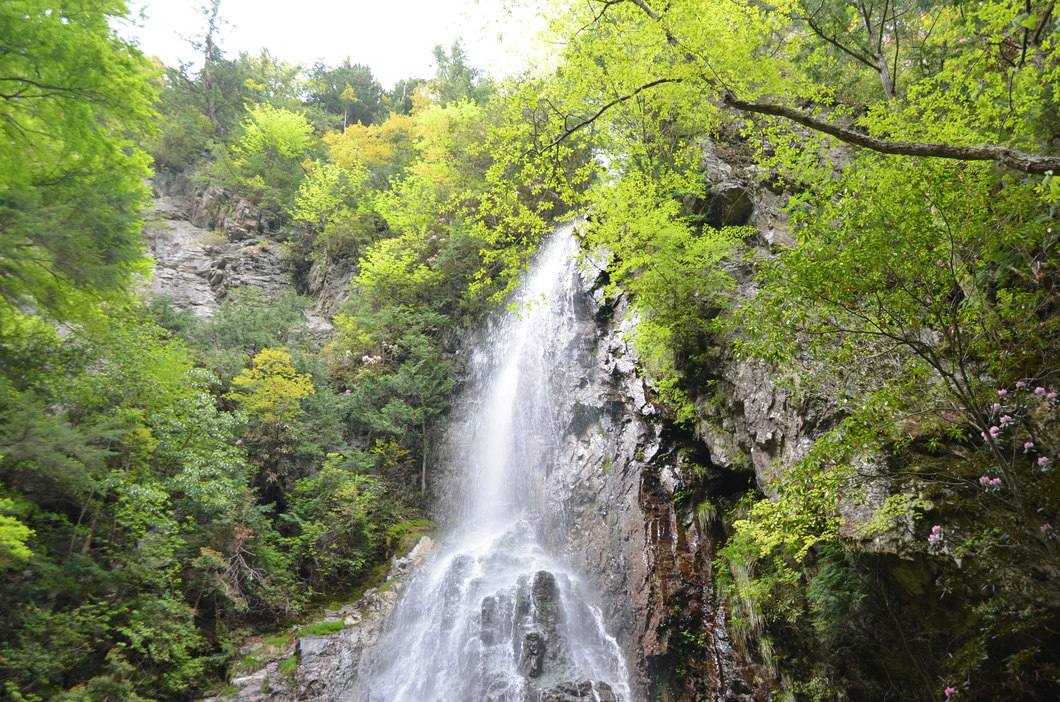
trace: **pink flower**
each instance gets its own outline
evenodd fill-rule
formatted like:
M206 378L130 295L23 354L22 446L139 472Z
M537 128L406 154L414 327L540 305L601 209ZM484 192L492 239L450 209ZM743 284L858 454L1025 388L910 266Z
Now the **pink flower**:
M992 410L997 411L1001 409L1002 405L999 403L994 403L991 407Z
M936 262L939 267L943 267L946 265L944 260L942 259L938 259L937 262Z
M984 486L990 483L990 479L988 476L984 475L979 478L979 483Z
M1044 456L1037 458L1037 465L1042 466L1043 466L1047 465L1050 461L1049 457Z
M1032 441L1028 441L1024 443L1024 450L1027 451L1034 448L1035 444Z
M1012 421L1012 417L1008 415L1003 415L1000 419L1000 423L1003 425L1010 423Z
M1052 400L1056 398L1058 393L1054 392L1049 392L1045 395L1047 399Z
M347 388L344 392L346 394L348 394L352 392L352 390Z
M955 694L957 690L955 688L951 687L946 687L944 691L946 698L948 698Z
M241 439L236 439L238 440L234 443L238 446L240 446L243 444L243 440Z
M1034 389L1034 394L1040 395L1045 394L1046 390L1044 387L1039 386Z
M995 487L1000 486L1002 481L1000 477L992 478L989 482L990 485Z
M986 432L981 432L981 436L984 441L987 439L987 435Z
M1007 389L1002 388L1004 389L999 389L997 392L999 396L1003 396L1007 395Z
M1023 388L1027 386L1027 383L1023 381L1018 381L1015 385L1016 388L1019 389Z
M989 430L991 437L997 437L998 433L1000 432L1000 428L996 426L992 426Z
M1053 529L1052 525L1047 523L1045 524L1044 524L1040 527L1040 531L1043 535L1047 533Z

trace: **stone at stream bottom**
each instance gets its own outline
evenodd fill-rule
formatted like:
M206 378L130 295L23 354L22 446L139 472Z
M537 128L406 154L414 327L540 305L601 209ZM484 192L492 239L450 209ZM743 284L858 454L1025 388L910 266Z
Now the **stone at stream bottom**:
M536 702L579 702L583 701L606 702L617 702L617 698L608 684L600 681L594 682L585 679L577 681L569 681L558 684L548 689L542 690Z

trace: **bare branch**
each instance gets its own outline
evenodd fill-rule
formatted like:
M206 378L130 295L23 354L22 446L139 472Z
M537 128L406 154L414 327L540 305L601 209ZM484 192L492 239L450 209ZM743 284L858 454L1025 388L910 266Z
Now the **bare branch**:
M596 121L606 112L612 108L629 100L644 91L663 84L683 82L678 78L663 78L644 84L627 94L613 100L602 107L594 114L571 127L567 128L561 135L545 146L534 151L539 154L557 146L576 132Z
M811 16L796 18L803 20L807 25L817 36L857 61L878 73L878 66L874 61L851 49L839 42L837 36L828 36L823 29Z
M918 156L970 161L997 161L1015 170L1028 173L1041 174L1052 171L1060 173L1060 157L1035 155L1007 147L993 145L969 146L939 143L905 142L894 142L876 138L850 128L838 126L810 116L794 108L768 103L758 103L741 100L731 93L724 93L721 100L726 106L742 111L785 118L816 131L830 135L843 142L882 153L907 156Z
M105 104L106 100L98 91L86 90L39 82L31 79L19 76L9 77L0 76L0 83L14 83L19 85L16 92L0 94L1 99L61 97L83 100L93 103ZM26 94L29 87L37 88L41 92Z

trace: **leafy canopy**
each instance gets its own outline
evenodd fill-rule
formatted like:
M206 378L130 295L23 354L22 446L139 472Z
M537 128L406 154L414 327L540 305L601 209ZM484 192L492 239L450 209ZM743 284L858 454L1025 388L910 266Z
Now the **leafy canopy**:
M140 213L146 193L142 180L148 175L146 155L136 147L137 136L151 132L153 91L148 81L149 66L136 48L119 38L111 26L126 14L124 1L90 0L54 3L37 0L13 0L0 6L0 36L5 37L0 57L0 232L0 315L7 316L12 307L28 305L41 312L61 317L89 314L92 296L119 292L144 264L140 238Z
M247 368L232 380L233 388L227 396L239 403L248 414L267 424L294 423L302 413L301 401L315 392L310 374L297 373L293 366L291 354L284 348L265 348L253 357L252 368Z

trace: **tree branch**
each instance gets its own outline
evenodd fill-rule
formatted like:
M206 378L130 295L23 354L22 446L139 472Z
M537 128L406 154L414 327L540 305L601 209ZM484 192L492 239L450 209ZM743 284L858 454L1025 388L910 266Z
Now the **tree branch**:
M540 154L547 150L555 147L579 130L593 123L606 112L610 109L629 100L644 91L662 84L682 82L681 78L662 78L645 84L625 95L615 99L600 108L596 113L573 126L566 129L561 135L545 146L535 150L535 154Z
M44 83L20 76L9 77L0 75L0 83L14 83L19 86L15 93L6 93L0 94L0 99L35 99L51 97L62 97L87 101L91 103L106 104L105 98L97 91ZM42 92L26 94L30 87L35 88Z
M795 17L805 22L810 29L820 38L877 73L879 72L879 67L875 62L869 59L839 42L837 36L830 37L825 33L824 28L814 21L813 16Z
M971 161L996 161L1018 171L1033 174L1060 173L1060 156L1041 156L998 145L967 146L941 143L897 142L876 138L847 127L838 126L806 114L794 108L782 105L744 101L736 97L731 91L723 90L720 97L721 103L730 108L745 112L780 117L833 137L843 142L885 154ZM663 84L683 82L682 78L662 78L642 85L631 92L606 104L590 117L567 129L545 147L535 150L538 155L556 146L581 129L591 124L613 107L625 102L644 91ZM650 8L645 0L627 0L641 9L649 18L662 24L662 17ZM667 41L676 48L680 43L667 27L662 25ZM864 3L858 3L870 28L872 23L864 13ZM708 80L707 84L715 89L720 88L716 81ZM684 58L691 63L696 58L686 53Z
M843 142L882 153L907 156L917 156L972 161L997 161L1015 170L1028 173L1041 174L1051 171L1060 172L1060 157L1036 155L1006 147L993 145L969 146L939 143L905 142L894 142L876 138L847 127L838 126L810 116L796 109L782 105L750 102L739 99L729 92L722 94L722 101L726 106L742 111L785 118L816 131L830 135Z

